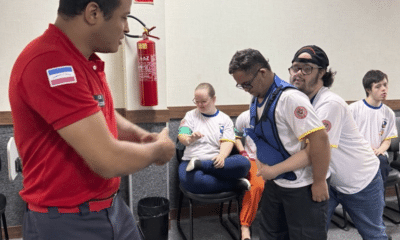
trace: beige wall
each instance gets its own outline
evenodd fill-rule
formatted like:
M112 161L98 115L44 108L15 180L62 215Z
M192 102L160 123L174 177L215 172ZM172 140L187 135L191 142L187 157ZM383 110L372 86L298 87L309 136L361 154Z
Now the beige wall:
M212 82L216 90L218 105L248 103L247 94L235 89L233 79L228 74L229 61L237 49L254 48L260 50L266 58L269 58L272 69L283 79L288 79L288 68L295 52L304 45L315 44L323 48L329 56L332 68L338 72L332 90L347 100L356 100L366 97L360 80L369 69L379 69L387 73L390 81L389 99L400 99L400 87L398 83L400 56L399 46L400 38L400 1L390 0L336 0L330 1L308 0L284 0L280 1L266 0L254 0L250 1L236 0L223 1L209 0L196 1L172 0L166 3L167 55L168 106L183 106L191 104L194 87L200 82L207 81Z
M43 32L47 27L49 22L53 22L55 20L58 1L47 1L43 0L35 1L30 0L20 1L12 1L0 0L0 14L1 18L0 25L0 103L0 111L9 111L10 109L8 99L8 83L11 70L14 62L18 55L29 42Z
M136 63L136 39L126 39L124 46L115 54L100 54L106 62L106 73L115 99L116 107L130 110L143 109L164 109L170 106L192 106L193 90L198 83L207 81L213 84L217 92L217 103L222 105L245 104L250 100L248 94L235 88L234 81L228 73L228 64L235 51L249 47L258 49L268 58L274 71L283 79L288 79L287 69L296 50L307 44L316 44L323 48L329 56L332 68L338 72L337 77L332 89L346 100L356 100L364 97L361 80L366 71L373 69L380 69L388 74L390 82L389 99L400 99L400 86L396 76L400 76L398 43L400 39L400 2L395 0L351 0L322 1L314 0L285 0L281 1L263 0L244 1L240 0L203 0L199 1L177 0L154 0L154 5L133 4L131 13L142 20L148 27L157 26L152 33L162 39L156 40L159 102L159 107L140 107ZM10 72L15 59L27 43L42 33L50 22L55 22L58 0L28 0L12 1L0 0L0 13L2 18L0 28L0 111L9 111L8 94L8 81ZM138 23L133 20L129 20L131 31L135 34L141 33L142 29Z

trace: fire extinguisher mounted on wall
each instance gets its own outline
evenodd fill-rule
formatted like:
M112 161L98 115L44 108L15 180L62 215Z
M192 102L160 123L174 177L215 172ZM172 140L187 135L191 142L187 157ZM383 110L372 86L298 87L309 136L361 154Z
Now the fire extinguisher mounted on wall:
M138 67L140 87L141 106L154 106L158 105L157 82L156 56L155 46L155 42L150 40L149 37L159 39L158 37L150 35L150 31L155 30L155 26L149 29L146 27L144 23L137 18L131 15L127 16L136 20L143 25L144 31L141 36L135 35L125 34L126 36L134 38L144 38L137 42L138 60Z

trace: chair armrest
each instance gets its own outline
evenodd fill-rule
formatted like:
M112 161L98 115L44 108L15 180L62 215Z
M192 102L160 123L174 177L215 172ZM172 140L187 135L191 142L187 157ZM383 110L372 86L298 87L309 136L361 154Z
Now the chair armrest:
M393 151L393 161L397 161L399 153L398 151Z
M400 162L398 161L392 161L390 164L391 167L399 171L400 171Z

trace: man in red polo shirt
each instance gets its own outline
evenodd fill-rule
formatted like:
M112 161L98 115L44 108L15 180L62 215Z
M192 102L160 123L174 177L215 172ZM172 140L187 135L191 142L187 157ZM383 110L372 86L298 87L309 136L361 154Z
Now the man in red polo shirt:
M133 217L126 205L117 194L121 176L136 172L154 163L158 165L166 164L173 156L175 148L166 128L160 134L150 133L126 120L114 110L112 96L105 77L104 64L94 52L104 53L117 52L125 33L129 31L127 17L130 12L132 0L88 0L83 5L81 0L60 0L57 19L41 36L31 42L22 52L16 61L10 78L9 95L13 118L15 139L23 164L24 186L20 193L21 197L27 202L27 210L24 216L23 229L24 240L47 239L141 239Z

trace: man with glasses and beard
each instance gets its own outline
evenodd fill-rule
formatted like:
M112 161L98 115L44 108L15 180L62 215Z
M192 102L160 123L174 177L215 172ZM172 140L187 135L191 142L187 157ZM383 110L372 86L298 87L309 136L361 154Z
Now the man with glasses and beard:
M388 239L382 217L384 204L383 183L379 168L379 161L369 144L360 133L347 104L343 99L329 90L333 82L335 73L328 69L329 61L325 52L320 48L313 45L303 47L297 51L292 61L292 65L289 69L291 83L308 96L317 114L324 124L327 130L332 150L330 167L331 175L329 193L330 197L329 202L328 220L326 228L328 229L330 221L336 207L340 203L349 214L359 232L364 239Z
M317 116L307 97L302 93L273 73L268 62L259 51L252 49L245 49L235 53L229 65L229 72L235 80L238 88L242 89L254 96L250 108L250 128L246 128L246 134L251 137L257 147L257 162L259 173L266 181L265 188L261 202L260 239L327 239L327 233L325 227L326 214L329 198L327 181L330 156L330 151L328 137L323 124Z

